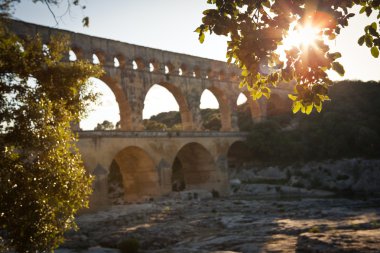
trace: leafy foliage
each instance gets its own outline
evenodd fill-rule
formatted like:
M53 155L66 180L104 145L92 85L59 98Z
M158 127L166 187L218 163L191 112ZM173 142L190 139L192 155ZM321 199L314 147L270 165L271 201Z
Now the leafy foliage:
M331 96L335 102L327 104L325 108L320 114L314 113L307 117L303 115L296 116L288 114L281 117L276 117L254 125L247 142L252 151L252 157L257 161L276 164L293 163L303 161L350 158L358 157L375 158L380 158L380 116L378 112L380 105L380 101L377 99L380 94L380 84L375 82L343 81L335 84L331 89Z
M153 121L159 122L166 125L166 128L171 128L175 125L181 123L181 119L180 115L178 111L168 111L170 112L166 112L160 113L151 117L150 120Z
M143 122L144 128L145 130L150 131L162 131L167 130L167 126L164 123L158 122L154 120L146 120L146 118Z
M332 83L326 74L326 70L333 70L343 76L345 72L343 66L336 60L342 56L339 52L331 52L326 42L333 39L340 33L341 29L348 26L348 20L355 15L350 8L356 6L361 6L361 13L370 16L372 12L377 12L377 19L380 19L380 2L376 0L354 0L332 1L310 0L312 1L299 0L295 1L269 0L250 1L244 0L206 0L215 8L205 10L201 25L195 30L199 35L199 41L203 43L206 32L229 37L226 55L228 62L232 62L242 69L240 87L247 87L254 99L258 99L263 96L269 98L272 87L276 87L281 82L289 82L295 79L294 92L289 97L293 102L293 113L300 111L309 115L314 107L319 113L322 108L322 102L330 99L327 95L329 87ZM282 57L279 49L294 24L296 29L300 30L304 27L310 26L318 29L317 37L313 45L295 45L284 51L284 57ZM375 22L365 27L365 34L357 41L361 45L366 44L370 49L373 56L377 58L379 54L380 41L378 24Z
M153 116L148 120L144 120L143 122L145 130L156 131L178 131L182 130L180 114L178 111L172 111L168 112L163 112ZM220 114L218 109L211 109L201 109L201 115L203 124L202 127L206 130L218 131L221 127Z
M149 120L145 120L143 122L145 130L158 131L177 131L182 130L180 114L178 111L172 111L168 112L163 112L153 116ZM220 114L218 109L211 109L201 109L201 115L203 124L202 127L206 130L218 131L221 127Z
M52 37L48 47L44 46L39 37L27 38L23 40L11 34L0 23L0 214L0 231L7 246L12 247L18 252L51 251L63 241L63 232L75 227L74 216L78 209L86 207L88 203L88 197L91 192L91 178L86 174L79 154L75 146L76 137L71 130L70 123L77 123L84 113L87 102L94 97L91 93L83 94L89 76L98 76L102 73L98 67L84 62L62 62L63 54L69 51L68 39L62 36Z
M208 108L206 109L202 109L201 111L201 115L203 124L203 128L206 130L216 131L220 130L221 126L221 120L220 113L218 109L212 109Z

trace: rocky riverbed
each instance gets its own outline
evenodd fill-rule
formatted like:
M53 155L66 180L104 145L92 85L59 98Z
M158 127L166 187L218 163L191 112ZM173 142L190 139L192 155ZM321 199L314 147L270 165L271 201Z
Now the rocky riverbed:
M90 214L82 214L76 219L80 230L66 234L66 242L57 252L61 253L72 252L119 252L120 243L130 240L139 244L140 252L153 253L192 253L241 252L245 253L258 252L380 252L380 198L359 199L294 197L290 198L267 197L259 199L248 195L239 194L224 198L203 198L198 192L193 199L190 191L188 199L171 197L147 203L113 206L108 209Z

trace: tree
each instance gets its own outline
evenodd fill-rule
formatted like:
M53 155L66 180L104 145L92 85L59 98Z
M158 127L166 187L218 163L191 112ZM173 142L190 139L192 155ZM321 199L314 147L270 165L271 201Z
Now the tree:
M166 131L167 129L167 125L163 123L154 120L148 119L144 119L143 121L144 129L148 131Z
M326 71L331 69L344 76L344 67L336 60L342 56L339 52L330 52L327 41L332 40L340 33L341 29L348 26L348 20L355 15L351 7L360 6L360 13L369 16L376 11L378 21L380 18L380 0L374 0L291 0L287 1L277 0L259 0L255 1L243 0L206 0L216 8L203 11L202 24L196 29L201 43L204 41L206 32L229 37L227 49L227 60L237 65L242 70L240 87L247 87L255 100L263 96L270 98L271 87L275 87L281 82L289 82L295 79L294 94L289 94L289 98L293 101L293 113L300 111L309 115L314 107L319 113L322 108L322 102L329 99L327 95L328 89L332 82L327 76ZM365 27L363 36L359 38L358 43L369 47L373 57L378 57L380 44L379 24L374 22ZM312 35L315 39L306 43L298 43L285 50L281 50L281 45L286 37L292 32L303 32L307 32L304 37Z
M101 73L100 67L81 61L63 62L63 56L69 52L69 42L64 36L52 37L48 45L44 45L38 36L21 39L7 31L2 21L0 27L0 235L6 246L13 248L18 252L51 251L63 241L63 233L71 228L75 228L74 215L78 210L88 205L88 197L91 192L91 177L85 172L81 158L75 145L77 138L71 131L70 123L77 123L84 113L86 104L95 97L92 93L85 93L88 78L92 76L98 77Z
M107 120L105 120L101 123L98 123L96 127L93 129L96 131L113 130L115 129L115 127L113 123Z

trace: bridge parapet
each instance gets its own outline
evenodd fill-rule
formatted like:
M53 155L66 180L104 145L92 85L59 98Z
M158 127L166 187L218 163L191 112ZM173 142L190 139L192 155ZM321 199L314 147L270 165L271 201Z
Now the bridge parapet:
M83 138L106 137L107 138L111 137L120 138L151 138L155 137L162 138L203 138L201 137L208 138L218 138L216 137L227 138L229 137L234 138L243 138L248 136L250 134L247 132L224 132L208 131L204 132L196 131L79 131L78 134L80 139Z
M122 68L162 73L168 75L178 75L199 78L232 81L236 81L240 71L233 65L225 62L194 56L157 49L131 44L124 42L87 35L59 29L28 23L21 21L12 20L9 24L10 29L18 35L22 37L28 36L40 35L44 43L49 44L50 36L58 33L67 35L70 39L71 43L71 47L77 57L93 62L93 53L97 56L99 60L104 66L109 67ZM115 57L119 63L119 66L115 66Z

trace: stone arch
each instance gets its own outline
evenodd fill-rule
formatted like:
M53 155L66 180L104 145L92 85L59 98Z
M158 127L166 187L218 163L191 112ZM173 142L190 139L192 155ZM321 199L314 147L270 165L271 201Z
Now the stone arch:
M120 122L120 110L119 105L116 99L114 91L110 87L110 85L100 78L90 77L87 81L89 85L86 89L85 94L89 92L93 92L100 95L96 102L89 101L88 105L91 109L87 115L81 120L79 125L80 129L85 131L92 130L100 131L111 130L115 130L114 126L119 125L118 122Z
M207 78L210 79L215 79L217 76L217 72L213 71L215 70L209 69L207 71Z
M75 50L70 49L68 53L68 60L71 61L76 61L78 58L77 54L73 51Z
M229 100L225 94L221 89L214 86L206 88L212 92L217 99L219 104L220 115L221 119L221 127L220 131L232 131L232 123L231 112L232 110Z
M91 59L91 63L96 64L101 64L101 60L99 59L98 55L94 53L93 55L92 53Z
M124 192L123 179L120 169L120 167L116 161L112 160L107 177L107 197L110 203L113 204L123 204L125 196Z
M234 82L238 82L239 80L239 75L237 73L233 72L232 72L228 74L229 77L227 79Z
M114 94L117 102L119 106L120 120L120 129L123 130L134 130L133 127L131 108L126 95L125 94L122 88L118 82L113 78L107 75L104 75L99 78L103 81L103 82L107 84Z
M150 157L148 153L141 148L136 146L130 146L125 148L118 152L114 159L114 161L117 165L119 167L124 189L124 200L129 202L130 201L134 201L143 200L149 197L152 197L160 195L159 179L154 160Z
M167 74L173 74L175 70L175 66L170 62L167 62L164 67L164 73Z
M179 106L179 110L181 117L182 130L193 130L193 118L186 99L181 89L170 83L166 82L160 82L156 83L156 84L161 86L165 88L173 95ZM145 94L144 98L145 98L147 93L149 90L153 85L149 87L149 88Z
M159 73L160 71L160 63L155 59L151 59L149 62L149 67L153 66L152 67L154 68L148 70L151 72Z
M235 141L230 145L228 150L227 155L228 173L230 178L232 178L236 172L237 170L241 169L244 164L250 161L252 154L249 148L245 142L243 141Z
M88 164L84 163L85 171L90 172L93 177L92 187L93 191L91 196L90 197L90 207L94 206L95 207L104 206L108 204L107 189L108 188L107 181L107 177L108 173L107 169L102 166L101 164L97 163L95 167L91 168Z
M106 54L101 50L94 50L96 51L92 52L92 56L94 60L94 56L98 59L99 63L99 64L104 65L106 61Z
M126 67L127 61L124 55L120 53L113 55L114 67L122 68L122 69ZM119 67L118 65L117 67L115 63L116 59L119 64Z
M71 49L74 53L76 55L77 59L84 59L84 53L83 49L79 47L74 45L74 46L71 47Z
M144 70L146 69L146 65L143 59L139 57L135 58L132 62L136 62L135 63L137 66L137 70Z
M201 144L195 142L191 142L182 146L177 153L173 161L172 168L172 174L171 178L172 182L172 190L176 191L196 189L213 190L220 190L220 183L221 181L218 169L214 160L210 152Z
M193 77L200 78L201 76L201 71L200 67L196 65L195 67L194 65L193 72Z
M186 64L182 63L179 68L180 75L184 76L188 76L189 74L189 68Z

